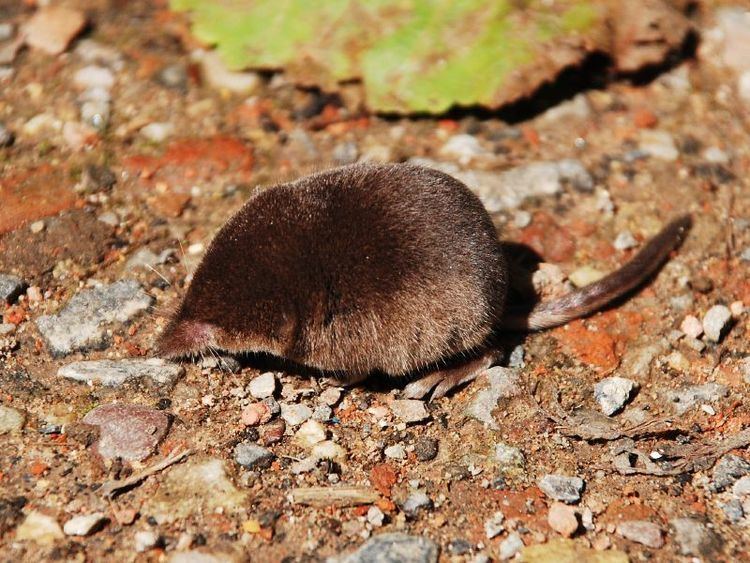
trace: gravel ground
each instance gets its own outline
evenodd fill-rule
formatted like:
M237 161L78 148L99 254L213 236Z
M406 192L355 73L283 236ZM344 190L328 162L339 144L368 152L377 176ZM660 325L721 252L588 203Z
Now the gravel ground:
M0 410L0 555L1 560L340 561L540 561L741 560L747 557L750 519L750 352L747 345L750 292L750 14L750 4L700 6L696 18L702 40L695 55L649 81L610 82L517 123L465 114L439 119L384 119L361 112L356 88L336 97L296 88L279 75L231 74L190 39L184 20L144 1L113 8L89 0L33 18L32 2L13 4L0 28ZM672 217L690 211L696 223L686 242L645 289L608 310L545 333L503 336L508 360L450 396L430 403L402 399L403 380L343 388L338 382L286 372L270 358L207 358L177 365L153 358L154 343L216 229L255 189L314 170L359 160L419 162L454 173L481 196L504 239L530 247L542 260L531 281L546 296L591 282L625 261ZM22 28L31 47L18 49Z

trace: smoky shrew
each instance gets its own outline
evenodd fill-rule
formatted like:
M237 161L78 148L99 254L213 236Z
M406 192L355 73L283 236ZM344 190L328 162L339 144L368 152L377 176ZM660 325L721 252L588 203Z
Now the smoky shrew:
M509 272L493 223L478 198L463 183L440 171L409 164L357 164L325 171L267 189L251 198L219 231L194 274L184 298L160 338L158 352L165 357L186 357L216 348L230 353L261 352L338 375L348 381L358 381L376 373L397 376L428 372L405 389L408 397L437 396L472 378L495 359L488 343L492 334L503 329L535 330L551 327L594 312L648 279L679 243L692 222L686 215L665 226L632 260L603 279L550 302L541 302L524 314L513 314L506 302ZM474 358L461 367L439 370L442 360L463 356Z

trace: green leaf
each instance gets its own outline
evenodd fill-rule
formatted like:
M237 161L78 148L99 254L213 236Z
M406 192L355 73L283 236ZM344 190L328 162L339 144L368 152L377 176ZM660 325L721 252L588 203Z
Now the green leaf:
M580 62L588 52L608 40L602 4L587 0L492 0L328 0L321 2L301 0L171 0L172 9L190 11L196 37L215 46L229 68L282 69L296 82L334 91L342 81L362 80L369 108L381 112L413 113L417 112L440 113L452 107L478 105L495 108L533 92L543 81L552 80L563 67Z

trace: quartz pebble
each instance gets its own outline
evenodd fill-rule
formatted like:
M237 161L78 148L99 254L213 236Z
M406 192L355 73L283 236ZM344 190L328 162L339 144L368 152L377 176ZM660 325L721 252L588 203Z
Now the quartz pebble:
M57 376L91 384L98 384L108 387L118 387L129 381L136 380L148 380L155 384L170 387L184 374L184 368L177 364L171 363L159 358L151 358L147 359L96 360L73 362L58 369Z
M23 428L25 417L23 413L16 409L2 405L0 405L0 435L17 431Z
M618 524L617 529L617 533L624 538L656 549L662 547L664 543L662 532L658 525L648 521L642 520L637 521L625 521Z
M568 503L577 503L580 499L584 486L584 482L581 478L555 474L549 474L542 477L539 481L539 486L543 493L553 500L557 500Z
M102 512L85 515L76 516L67 521L63 526L63 530L66 535L86 536L96 531L99 526L106 521L106 517Z
M489 383L489 387L478 391L466 410L466 415L479 421L494 429L498 429L498 425L491 414L501 398L511 398L521 393L518 370L496 366L487 370L482 377L486 377Z
M153 122L141 128L139 132L145 138L153 143L162 143L174 135L175 129L174 124L167 122Z
M499 556L501 561L509 560L519 553L524 546L523 541L518 533L512 532L514 533L509 534L507 538L501 542L499 549Z
M604 414L610 416L621 410L629 399L633 391L636 387L636 383L629 379L615 376L606 378L600 381L595 385L594 396Z
M381 527L384 522L385 516L381 509L373 504L368 510L366 517L368 522L374 527Z
M298 426L312 417L312 410L307 406L302 404L280 403L281 411L281 416L287 424L293 427Z
M702 321L703 329L707 339L714 342L719 342L731 322L732 316L730 309L723 305L715 305L708 310Z
M572 537L579 528L578 518L574 508L558 502L555 502L550 506L548 514L548 524L553 530L566 537Z
M423 421L429 418L430 414L426 407L424 402L419 400L404 399L402 400L393 400L389 405L392 412L397 418L406 423L414 423Z
M484 526L485 535L487 539L491 539L499 535L504 531L504 527L503 523L504 519L504 514L499 511L494 513L492 517L485 521Z
M399 460L403 460L406 459L406 452L403 444L395 444L384 449L384 454L387 458Z
M414 492L407 497L402 506L402 509L405 514L412 517L417 515L420 510L427 510L431 508L433 504L432 501L426 493L422 492Z
M340 400L342 395L342 390L337 387L327 387L320 395L320 400L326 405L332 407L336 405Z
M120 403L111 403L97 407L89 412L83 419L84 423L99 427L99 437L95 444L95 448L98 454L107 459L121 458L127 461L139 461L147 458L166 435L171 421L164 412L139 405Z
M251 396L257 399L262 399L273 396L276 390L277 384L276 375L272 372L265 372L256 377L248 384L247 389Z
M16 530L15 535L15 541L30 541L40 545L49 545L64 537L63 531L55 518L35 510L28 513L23 521Z
M156 546L158 542L159 538L157 534L150 530L142 530L144 531L139 531L134 534L134 548L136 552L142 553Z
M44 6L36 11L23 28L26 44L35 49L41 50L51 55L57 55L65 51L70 43L84 28L86 21L83 13L77 10L67 8L60 6Z
M683 320L680 326L680 330L688 336L695 339L699 338L702 333L703 335L703 328L702 324L699 319L692 315L687 315Z
M248 469L264 469L270 467L275 456L272 452L258 445L247 442L241 442L234 447L234 459L240 465Z
M307 420L299 428L294 437L296 443L306 449L310 448L316 444L325 440L327 435L325 427L319 422L314 420Z
M633 248L638 244L636 240L631 232L626 230L627 231L621 231L616 237L613 244L614 248L618 250L625 250Z
M35 321L53 356L64 356L74 351L94 348L103 348L108 340L107 330L114 324L128 322L148 309L155 299L145 293L137 281L123 280L117 282L81 292L74 296L60 312L54 315L41 316Z

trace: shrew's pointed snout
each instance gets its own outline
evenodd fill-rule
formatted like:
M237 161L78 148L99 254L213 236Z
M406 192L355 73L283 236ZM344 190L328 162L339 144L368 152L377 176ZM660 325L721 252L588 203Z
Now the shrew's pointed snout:
M156 352L158 356L171 359L190 356L204 351L211 347L216 346L216 329L211 325L201 321L175 319L171 321L159 337Z

